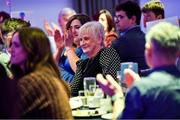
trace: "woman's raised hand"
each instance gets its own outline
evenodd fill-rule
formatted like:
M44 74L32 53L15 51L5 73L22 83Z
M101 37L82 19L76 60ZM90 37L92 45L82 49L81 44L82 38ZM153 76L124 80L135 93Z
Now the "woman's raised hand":
M57 49L60 49L64 47L64 40L62 35L61 35L59 30L55 30L54 35L54 37Z
M44 20L44 27L48 35L49 36L53 36L54 35L54 31L52 27L50 25L47 20Z
M65 47L72 47L74 38L73 37L71 30L67 30L67 31L64 36Z

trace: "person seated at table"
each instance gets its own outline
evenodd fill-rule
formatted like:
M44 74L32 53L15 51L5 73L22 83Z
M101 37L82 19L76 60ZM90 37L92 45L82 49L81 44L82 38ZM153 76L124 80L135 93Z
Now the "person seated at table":
M161 19L165 18L165 14L164 5L160 0L151 0L147 2L143 5L142 9L143 19L143 24L146 29L147 26L147 22L148 22Z
M76 14L69 18L69 19L66 25L66 28L68 32L64 36L64 40L60 35L60 32L59 34L57 30L55 33L56 43L57 48L56 59L58 63L61 73L61 75L62 79L69 83L71 83L73 80L76 69L77 68L76 63L78 60L87 58L87 57L83 52L80 46L80 41L78 37L78 32L80 27L87 22L91 20L90 17L84 14ZM58 33L59 35L57 35Z
M51 22L51 25L50 24L47 20L44 20L44 25L45 31L46 31L50 42L51 48L51 50L54 55L56 60L57 60L56 58L56 54L58 54L57 46L55 45L58 45L54 42L56 41L55 38L57 35L54 34L57 33L59 34L60 32L60 36L63 37L66 32L66 25L68 21L68 19L72 16L76 14L76 11L75 10L71 8L66 7L62 9L61 9L58 16L58 24L60 25L55 24L57 23ZM51 26L52 25L52 28Z
M71 90L71 94L74 96L78 95L78 91L81 90L83 90L83 78L88 77L94 77L97 75L95 74L101 73L104 75L109 74L116 78L117 71L119 70L120 66L120 58L115 49L111 48L104 48L103 42L104 40L104 29L100 22L94 21L90 22L85 23L83 26L82 25L79 31L80 45L83 51L88 57L88 59L83 60L79 60L77 63L77 69L74 78L73 82L70 84Z
M141 13L141 9L139 5L135 1L125 0L127 1L122 1L120 4L116 6L115 17L116 28L119 32L120 36L117 40L113 41L111 47L112 47L116 50L119 55L121 59L121 62L134 62L138 63L138 65L139 71L144 69L148 69L148 67L145 61L144 53L145 49L145 35L142 31L140 27Z
M17 87L20 97L19 103L20 113L20 118L29 118L58 119L72 119L72 115L71 110L69 103L70 92L67 84L60 78L60 74L57 66L54 60L51 52L50 45L48 38L42 30L38 28L27 27L27 28L18 29L13 35L12 42L10 49L11 54L10 63L10 67L14 76L14 80L17 80Z
M166 22L162 22L152 27L146 36L146 48L145 53L146 61L150 68L152 68L151 74L146 77L141 77L141 81L139 76L129 69L126 70L125 73L127 83L130 88L127 94L126 93L125 103L123 103L123 95L121 87L115 82L111 76L106 76L106 79L100 74L97 75L97 79L100 85L107 94L113 96L115 103L116 107L120 106L122 112L120 117L121 119L128 118L142 119L147 118L180 118L180 93L179 95L180 87L180 72L175 65L175 62L180 49L180 29L172 24ZM125 108L123 109L124 104L125 104Z
M104 46L106 47L110 47L113 40L116 40L118 37L117 33L115 31L115 24L113 20L113 18L111 14L108 10L104 9L103 9L99 11L99 14L98 21L103 25L105 32Z

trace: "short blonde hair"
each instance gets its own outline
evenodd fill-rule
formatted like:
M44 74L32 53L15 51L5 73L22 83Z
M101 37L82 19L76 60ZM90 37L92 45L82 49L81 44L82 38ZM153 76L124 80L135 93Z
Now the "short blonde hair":
M157 18L158 15L162 15L162 18L166 17L165 16L164 7L163 3L159 0L151 0L147 2L147 4L146 2L142 8L142 12L145 13L149 11L152 11L156 16Z
M146 35L146 42L151 43L154 45L156 52L161 54L171 56L171 57L175 56L175 52L176 54L180 49L180 28L167 22L161 22L151 28L149 32Z
M105 37L104 27L101 25L102 24L96 21L90 21L92 22L88 22L84 24L84 25L80 27L79 32L80 37L82 34L87 33L91 35L96 39L102 40L102 44Z

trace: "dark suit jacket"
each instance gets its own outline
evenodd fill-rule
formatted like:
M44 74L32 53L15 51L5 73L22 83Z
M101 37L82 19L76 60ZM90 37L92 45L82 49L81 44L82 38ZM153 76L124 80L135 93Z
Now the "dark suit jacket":
M139 67L139 70L146 69L149 67L146 64L144 56L145 44L145 36L143 32L141 30L139 26L138 26L129 30L122 36L120 36L120 38L114 41L113 40L112 46L118 53L120 57L122 63L123 62L137 62Z
M121 115L121 119L143 119L152 118L150 119L156 118L160 119L164 118L168 119L173 118L180 118L180 71L174 65L171 65L167 66L163 66L153 69L152 68L152 72L149 76L141 78L141 81L135 82L134 86L129 90L126 96L125 103L125 108L122 114Z

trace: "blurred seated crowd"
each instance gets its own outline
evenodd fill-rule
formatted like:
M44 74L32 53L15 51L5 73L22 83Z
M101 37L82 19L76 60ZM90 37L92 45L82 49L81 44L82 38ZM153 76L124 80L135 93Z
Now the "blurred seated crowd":
M158 0L152 0L144 4L142 8L135 2L128 0L122 2L115 7L115 16L112 15L113 11L109 11L105 9L98 10L98 19L94 20L86 14L78 13L71 8L64 8L59 12L58 21L58 25L52 22L44 21L44 30L37 27L31 27L31 22L20 18L11 18L9 14L3 11L0 12L0 105L0 118L8 119L12 118L17 119L21 118L24 119L74 119L72 113L71 107L69 103L70 98L78 96L79 91L84 90L84 78L88 77L92 77L96 78L96 82L104 92L104 96L106 95L110 96L113 106L113 114L112 119L129 119L162 118L169 119L173 118L177 119L180 118L180 28L169 22L160 22L153 26L147 31L142 31L140 26L141 16L143 16L143 24L146 29L147 23L161 19L165 19L165 9L163 3ZM123 71L120 69L122 64L129 62L137 63L138 67L138 73L128 68ZM124 75L123 79L118 77L119 71Z

